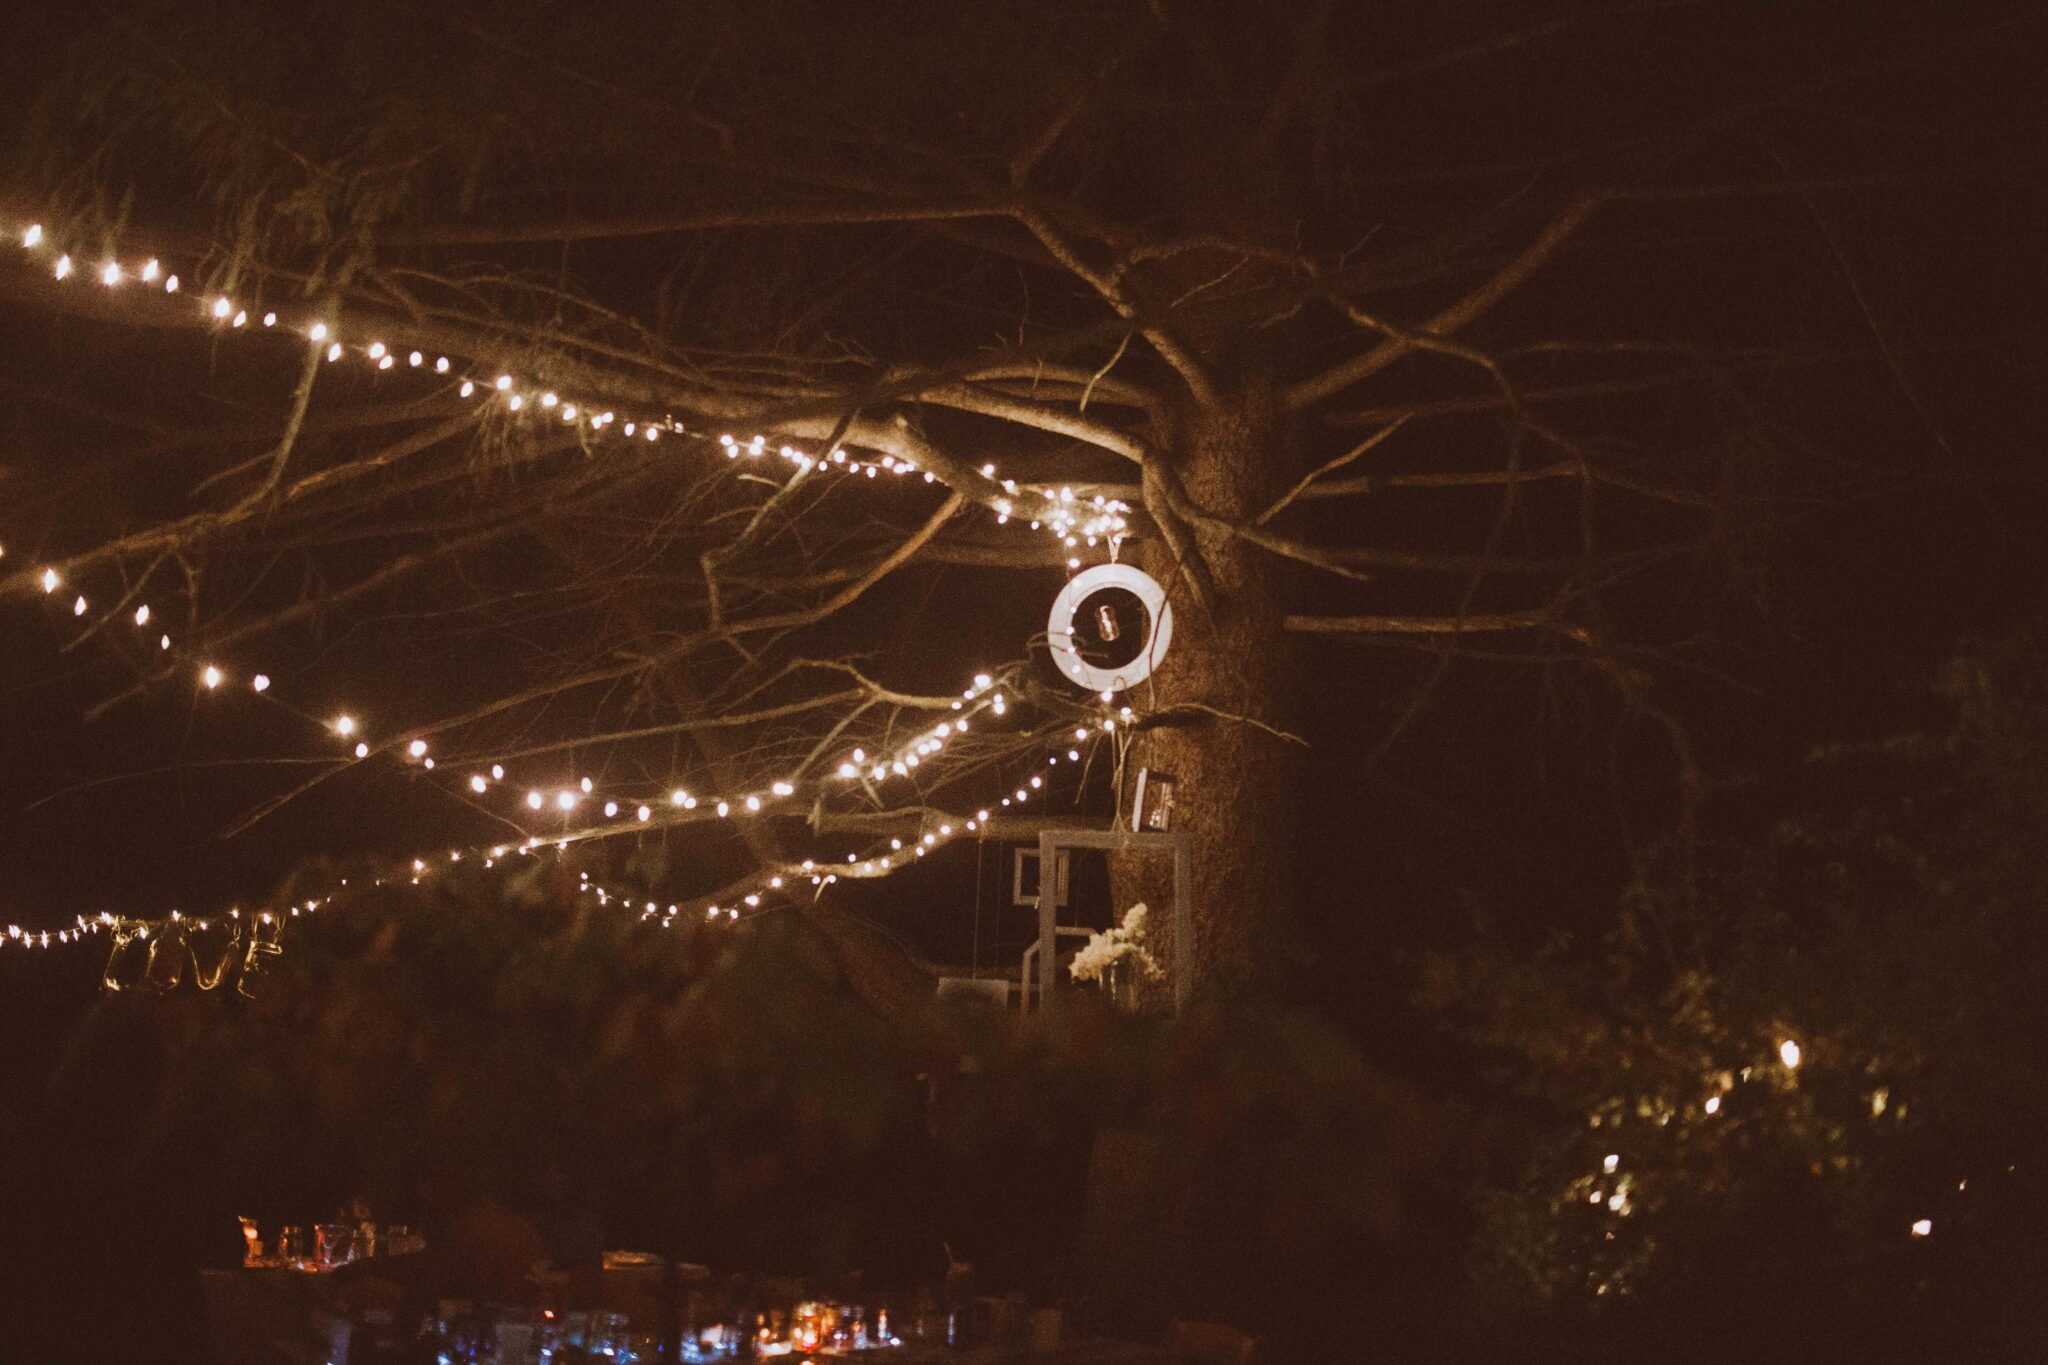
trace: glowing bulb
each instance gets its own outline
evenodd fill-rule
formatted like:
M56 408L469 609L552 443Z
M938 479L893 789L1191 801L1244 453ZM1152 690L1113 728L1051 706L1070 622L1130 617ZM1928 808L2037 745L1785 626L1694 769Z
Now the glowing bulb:
M758 812L761 808L761 802L758 796L754 795L748 795L744 801L746 809L750 812Z
M473 792L480 794L486 793L488 786L487 780L482 775L475 775L470 780L470 786Z
M528 792L526 802L529 808L536 810L542 809L545 799L538 790Z
M346 737L355 733L358 724L352 716L342 715L335 720L333 727L338 735Z
M43 590L46 594L53 593L61 583L61 579L57 572L54 568L46 568L40 579Z
M216 689L224 678L221 672L216 666L208 665L202 672L202 681L208 689Z
M262 320L262 325L267 328L274 327L277 320L277 314L273 311L265 313Z
M513 411L517 411L521 409L525 403L522 395L514 394L508 398L508 408Z
M617 803L608 801L604 807L604 813L607 818L615 818L618 812L618 807Z
M443 356L436 359L434 368L437 373L446 373L450 367L450 363L447 357Z
M43 234L43 230L40 224L31 224L23 234L23 247L33 248L41 242Z
M260 694L267 691L272 683L268 675L259 673L252 680L252 689Z
M1931 1220L1923 1218L1915 1221L1911 1226L1911 1235L1916 1238L1924 1238L1931 1234L1933 1224Z
M728 803L724 801L719 801L716 807L716 814L721 818L725 818L729 813L730 808Z
M178 292L179 286L179 276L172 274L166 278L164 286L166 293L174 293Z
M61 255L54 268L55 277L60 280L67 278L72 270L72 263L69 254Z
M373 360L383 358L386 354L387 348L383 342L377 341L370 344L367 353L369 358Z
M671 792L670 797L671 803L676 806L683 806L689 798L687 793L681 789L677 789Z
M342 344L337 341L330 345L326 353L326 360L331 363L338 360L343 352Z
M1789 1038L1780 1043L1779 1054L1784 1065L1789 1069L1795 1069L1801 1064L1802 1052L1798 1043Z
M651 819L651 808L645 805L640 805L636 812L636 816L637 820L644 823Z
M367 757L370 751L366 743L359 742L355 747L353 752L356 758L361 759Z
M103 266L100 277L103 284L107 286L118 285L122 279L122 272L118 264L110 261Z
M234 315L231 321L231 326L237 328L244 326L247 321L247 314L246 310L238 310Z
M507 392L512 388L513 380L511 376L502 374L495 380L495 387L502 392Z
M311 340L317 343L326 340L329 334L328 326L323 322L316 322L309 328L308 335Z
M1721 1107L1721 1096L1710 1096L1705 1102L1703 1108L1705 1113L1709 1115L1716 1114Z
M219 296L215 300L211 308L212 315L218 319L227 317L233 309L229 299L224 296Z
M134 617L135 623L138 627L145 626L149 621L151 614L151 609L146 603L137 608Z
M88 603L86 598L82 595L77 597L73 607L74 615L82 617L88 609Z
M427 743L422 739L415 739L408 744L408 753L415 758L420 758L426 755L428 747Z
M785 797L794 794L794 785L786 781L779 781L772 784L771 791L777 796Z
M566 812L573 809L577 803L577 797L575 793L568 790L561 790L556 797L556 804L559 809Z
M859 774L858 768L851 762L841 763L838 769L838 776L844 779L850 779L857 778Z
M1603 1161L1603 1170L1608 1173L1614 1173L1618 1168L1620 1159L1617 1154L1608 1154Z
M503 780L504 776L504 770L502 766L494 764L490 771L493 780Z

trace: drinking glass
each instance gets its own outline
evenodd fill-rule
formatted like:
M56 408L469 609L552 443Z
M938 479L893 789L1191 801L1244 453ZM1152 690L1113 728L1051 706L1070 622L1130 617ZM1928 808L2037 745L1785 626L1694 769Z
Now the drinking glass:
M346 1224L336 1223L325 1223L316 1226L316 1255L319 1266L323 1269L332 1269L348 1262L353 1239L353 1228Z

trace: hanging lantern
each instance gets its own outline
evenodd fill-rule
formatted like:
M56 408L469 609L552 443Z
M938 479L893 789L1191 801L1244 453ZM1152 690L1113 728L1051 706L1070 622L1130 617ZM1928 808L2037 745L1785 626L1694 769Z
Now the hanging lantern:
M1171 640L1172 614L1163 586L1130 564L1113 563L1094 566L1071 579L1054 603L1048 622L1049 645L1062 674L1092 692L1124 691L1147 678L1166 651Z

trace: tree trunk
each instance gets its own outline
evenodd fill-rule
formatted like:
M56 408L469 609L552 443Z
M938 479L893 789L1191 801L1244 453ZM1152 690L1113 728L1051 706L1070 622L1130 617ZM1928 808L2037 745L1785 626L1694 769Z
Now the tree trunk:
M1178 539L1200 562L1183 565L1164 538L1147 543L1139 562L1167 588L1175 619L1171 646L1150 680L1135 690L1132 705L1161 719L1133 738L1125 766L1121 813L1127 821L1137 772L1142 766L1176 778L1172 827L1192 837L1191 940L1169 971L1191 973L1193 983L1268 980L1285 970L1295 910L1301 745L1295 740L1299 682L1294 640L1283 630L1289 566L1237 537L1195 522ZM1250 522L1284 489L1292 462L1285 457L1285 426L1268 385L1256 384L1226 396L1216 407L1186 412L1171 435L1172 468L1190 505L1220 519ZM1163 856L1134 854L1112 859L1112 884L1119 912L1140 899L1152 907L1161 960L1171 957L1172 868ZM1155 519L1175 516L1149 478L1147 504Z

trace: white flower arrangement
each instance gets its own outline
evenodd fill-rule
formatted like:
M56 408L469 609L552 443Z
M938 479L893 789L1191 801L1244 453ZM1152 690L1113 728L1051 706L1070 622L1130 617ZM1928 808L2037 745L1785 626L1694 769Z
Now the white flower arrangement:
M1125 914L1121 925L1093 934L1069 963L1070 977L1076 981L1100 981L1110 967L1126 959L1132 959L1147 977L1157 979L1163 975L1163 969L1144 945L1144 937L1149 911L1144 902L1133 905Z

